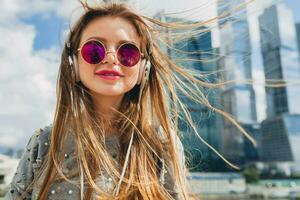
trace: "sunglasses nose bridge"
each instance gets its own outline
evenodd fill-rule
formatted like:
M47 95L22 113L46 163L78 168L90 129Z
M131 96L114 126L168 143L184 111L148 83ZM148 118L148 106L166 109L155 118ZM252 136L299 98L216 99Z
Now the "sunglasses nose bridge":
M108 63L118 64L118 60L116 56L116 52L114 51L107 51L105 57L103 61L103 63L110 62Z

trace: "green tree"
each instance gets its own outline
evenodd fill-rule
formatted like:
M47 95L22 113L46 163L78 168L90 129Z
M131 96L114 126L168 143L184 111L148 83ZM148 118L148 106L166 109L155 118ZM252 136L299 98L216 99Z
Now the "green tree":
M247 183L255 183L259 181L260 177L259 173L257 169L253 167L248 167L243 170L243 175L245 178Z

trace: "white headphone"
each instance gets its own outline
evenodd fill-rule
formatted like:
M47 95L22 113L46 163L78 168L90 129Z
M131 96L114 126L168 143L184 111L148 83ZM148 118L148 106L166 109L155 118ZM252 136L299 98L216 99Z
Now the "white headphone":
M143 91L145 86L148 81L151 68L151 62L149 60L143 59L141 65L141 67L139 71L139 75L137 83L140 87L139 97L138 102L140 102L142 94L143 94Z

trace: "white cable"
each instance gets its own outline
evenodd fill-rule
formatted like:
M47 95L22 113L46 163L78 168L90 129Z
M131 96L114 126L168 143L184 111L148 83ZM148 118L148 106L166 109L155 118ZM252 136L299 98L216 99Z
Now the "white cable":
M83 185L84 181L83 176L83 172L81 163L79 163L80 167L80 194L81 200L84 200L84 195L83 197L84 193L84 183Z
M132 145L134 133L134 131L131 136L131 137L128 148L126 155L126 156L124 164L120 178L119 182L113 193L114 196L117 196L119 193L120 187L125 174L126 169L128 164L130 152Z

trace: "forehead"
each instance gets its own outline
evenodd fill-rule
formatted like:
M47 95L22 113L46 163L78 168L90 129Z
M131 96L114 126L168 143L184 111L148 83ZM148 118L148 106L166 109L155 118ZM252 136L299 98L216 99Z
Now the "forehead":
M120 41L128 41L133 42L139 45L140 43L140 39L134 26L132 23L125 19L120 17L114 17L107 16L103 17L100 17L93 20L87 25L83 31L80 42L81 44L87 40L91 37L99 37L104 39L109 43L117 43Z

